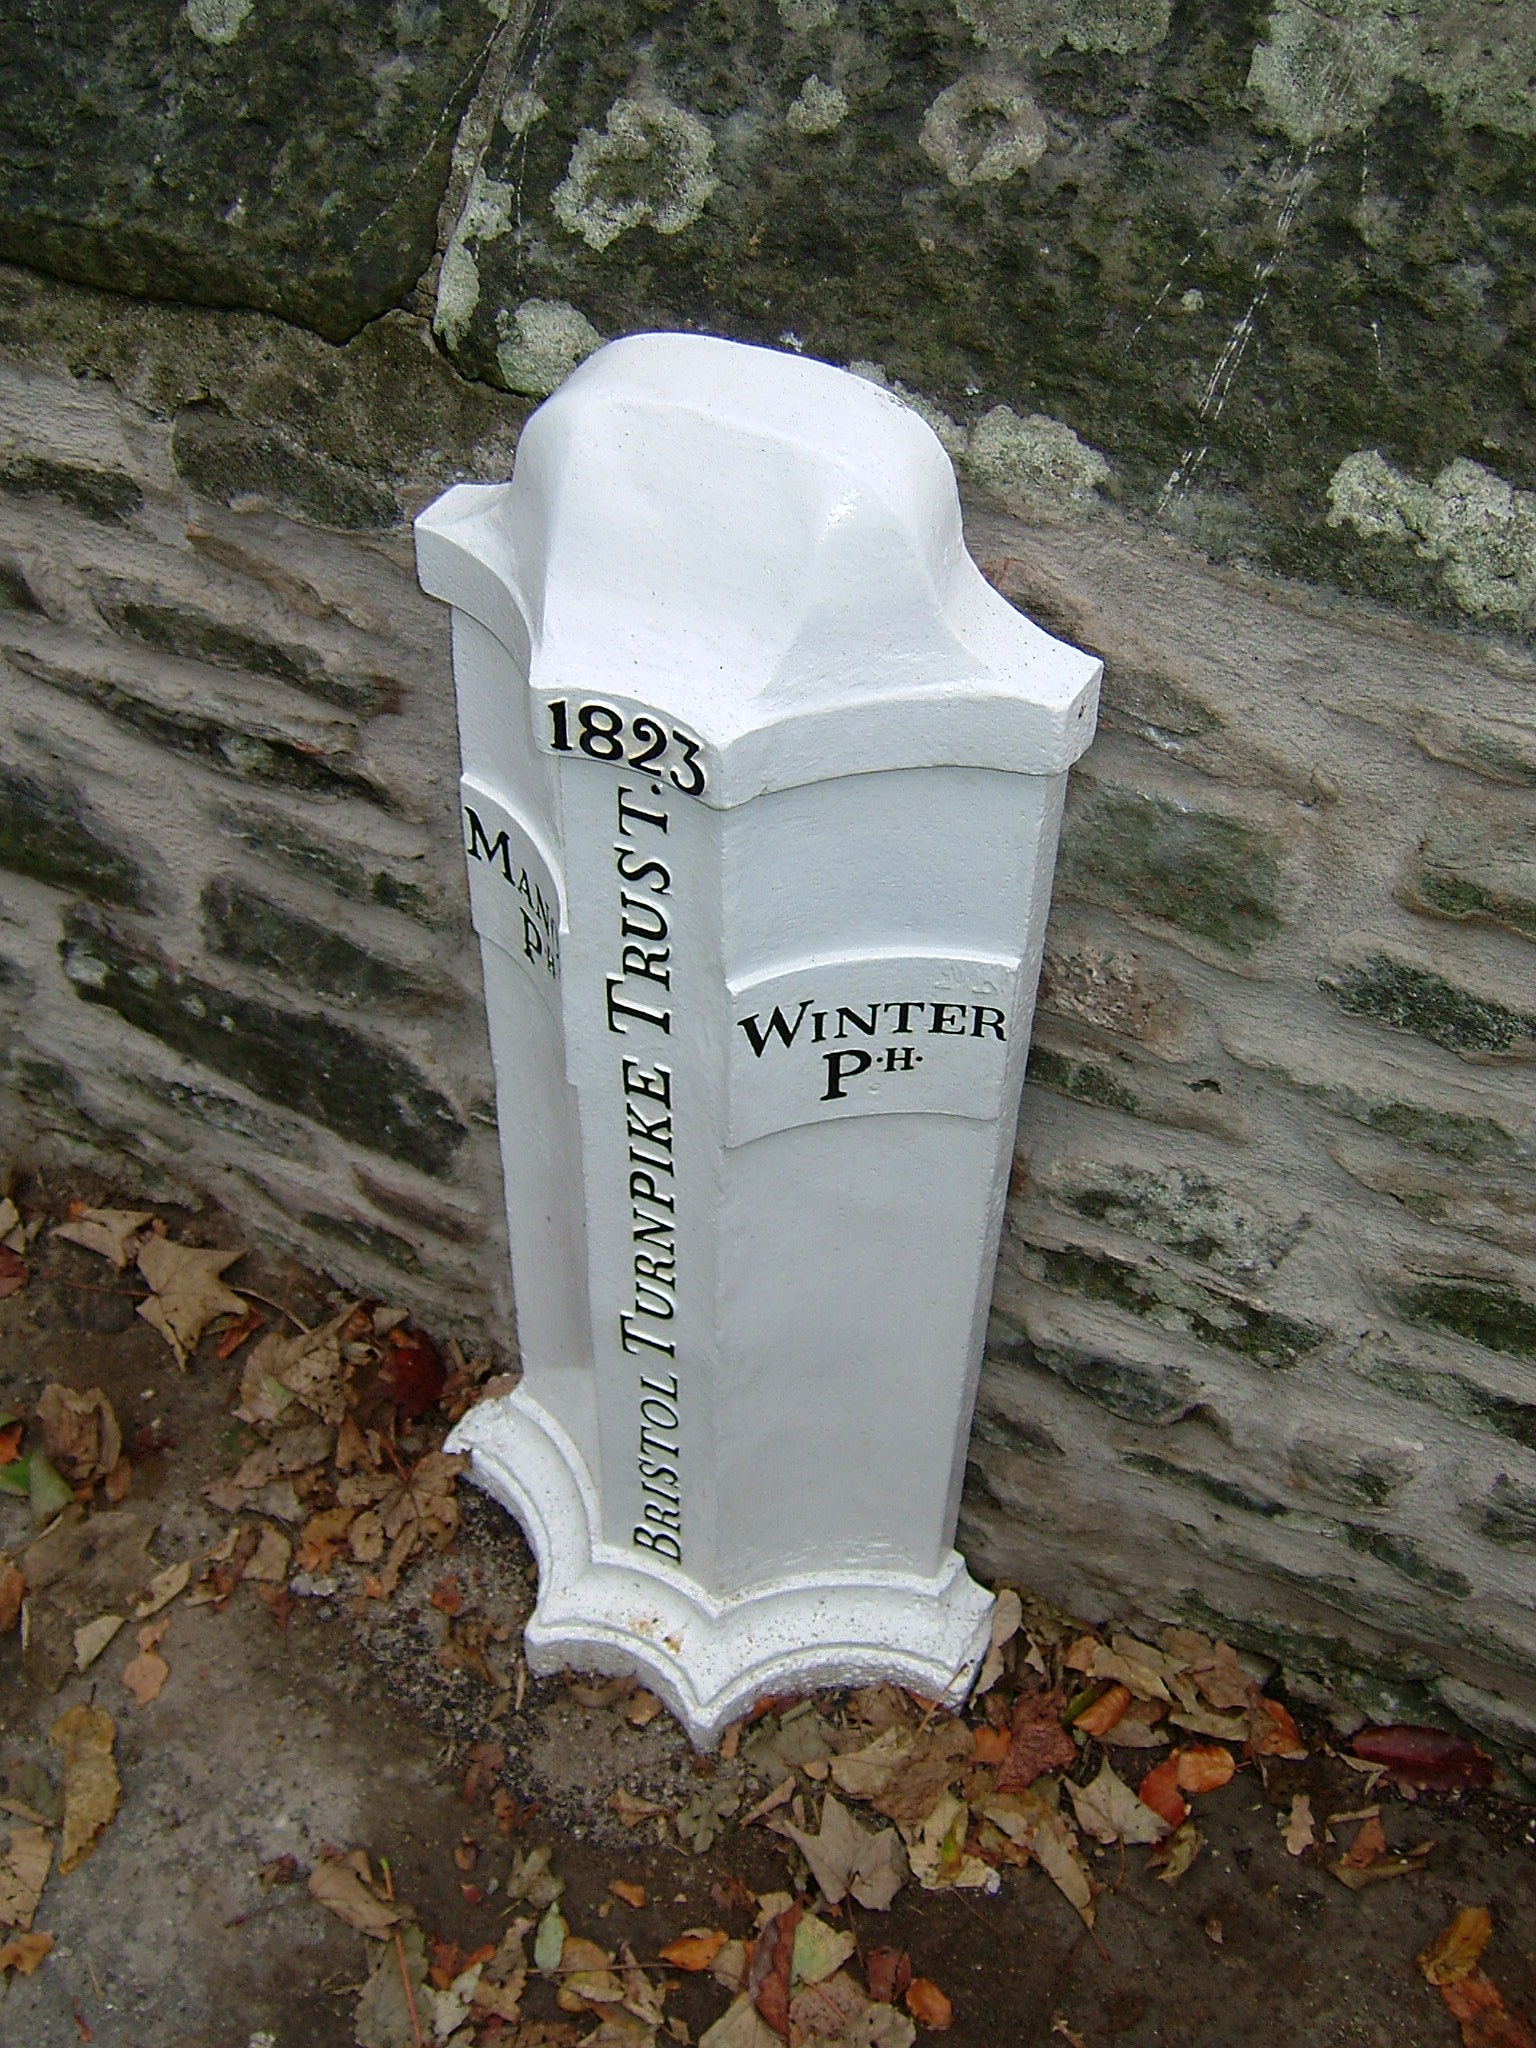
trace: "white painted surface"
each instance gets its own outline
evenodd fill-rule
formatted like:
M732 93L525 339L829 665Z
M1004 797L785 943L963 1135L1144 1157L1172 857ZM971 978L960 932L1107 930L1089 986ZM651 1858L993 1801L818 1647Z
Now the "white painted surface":
M1100 664L1042 633L993 593L964 551L950 462L929 429L887 393L812 361L695 337L646 335L599 350L528 423L511 484L450 490L416 524L422 584L452 604L472 903L484 953L525 1380L515 1395L473 1411L457 1433L481 1482L520 1517L540 1558L540 1597L527 1645L538 1669L573 1663L641 1672L704 1741L762 1692L882 1674L946 1698L963 1694L984 1644L989 1604L951 1547L1038 969L1066 769L1091 739Z

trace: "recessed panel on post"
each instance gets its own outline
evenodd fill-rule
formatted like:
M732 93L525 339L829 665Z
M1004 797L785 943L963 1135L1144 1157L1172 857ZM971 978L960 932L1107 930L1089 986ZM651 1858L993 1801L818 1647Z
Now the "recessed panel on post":
M702 1742L763 1694L883 1676L948 1701L964 1695L986 1642L990 1602L953 1549L958 1496L1023 1076L1066 773L1092 736L1100 664L1047 635L992 592L965 551L952 467L930 429L890 395L825 364L703 337L651 334L601 349L527 423L510 483L454 488L416 522L421 582L452 605L463 771L461 822L474 919L483 944L524 1377L513 1393L474 1408L454 1433L480 1482L522 1521L540 1562L540 1593L525 1641L534 1669L576 1665L644 1676Z

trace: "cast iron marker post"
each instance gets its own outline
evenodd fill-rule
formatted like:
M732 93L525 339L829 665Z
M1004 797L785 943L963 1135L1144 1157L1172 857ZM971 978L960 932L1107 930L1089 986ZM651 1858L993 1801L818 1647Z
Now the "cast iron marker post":
M1046 635L991 590L964 549L953 470L934 434L897 399L829 365L705 337L650 334L611 344L587 360L526 425L509 484L453 488L416 521L422 586L452 605L465 851L484 964L523 1372L515 1392L471 1410L450 1440L529 1533L541 1580L525 1646L532 1667L637 1672L704 1742L761 1694L884 1676L946 1700L963 1695L986 1643L990 1602L952 1546L1068 769L1092 738L1100 663Z

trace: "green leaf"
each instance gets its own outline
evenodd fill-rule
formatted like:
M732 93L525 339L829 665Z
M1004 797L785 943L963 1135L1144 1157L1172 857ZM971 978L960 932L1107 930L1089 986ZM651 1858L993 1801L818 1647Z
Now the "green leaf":
M0 1466L0 1494L9 1494L28 1499L31 1490L30 1469L31 1455L22 1455L7 1465Z
M39 1451L29 1454L32 1520L37 1524L45 1523L74 1500L73 1491L58 1473L44 1453Z

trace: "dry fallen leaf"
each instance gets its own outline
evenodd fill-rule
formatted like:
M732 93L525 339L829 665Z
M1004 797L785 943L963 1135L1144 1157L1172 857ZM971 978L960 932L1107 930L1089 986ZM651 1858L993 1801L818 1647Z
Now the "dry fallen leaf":
M998 1791L1022 1791L1046 1773L1069 1768L1077 1759L1077 1746L1060 1721L1067 1702L1059 1689L1035 1694L1021 1694L1015 1702L1009 1751L998 1768L996 1783Z
M1404 1852L1388 1852L1385 1835L1378 1818L1373 1815L1365 1819L1346 1853L1328 1866L1332 1874L1353 1891L1373 1883L1422 1872L1433 1843L1426 1841Z
M1439 1986L1442 2001L1461 2026L1463 2048L1536 2048L1536 2035L1520 2015L1507 2010L1495 1985L1479 1971L1474 1970L1466 1978Z
M1213 1745L1197 1745L1173 1750L1169 1761L1175 1765L1177 1786L1180 1792L1193 1795L1215 1790L1230 1782L1235 1770L1235 1762L1230 1750Z
M0 1575L0 1636L8 1635L15 1627L19 1618L26 1591L26 1580L21 1570L9 1564Z
M905 1995L905 2001L914 2018L921 2024L933 2030L945 2030L952 2024L953 2012L951 2001L930 1979L914 1978L908 1986Z
M1110 1684L1102 1694L1077 1716L1073 1724L1073 1728L1095 1738L1101 1738L1108 1734L1123 1718L1132 1701L1130 1689L1122 1684Z
M155 1221L151 1212L134 1212L112 1209L83 1208L76 1216L55 1228L52 1234L104 1256L119 1270L124 1270L134 1259L140 1234Z
M21 1975L30 1975L53 1948L55 1939L51 1933L24 1933L0 1947L0 1978L8 1970L14 1970Z
M1303 1760L1308 1753L1291 1713L1280 1703L1259 1695L1253 1695L1250 1708L1250 1742L1254 1754L1293 1760Z
M945 1792L918 1829L904 1828L912 1874L924 1890L969 1889L994 1889L998 1880L992 1867L978 1856L965 1852L970 1826L970 1807L953 1793Z
M46 1452L55 1467L72 1486L88 1485L110 1473L120 1460L122 1445L119 1427L110 1403L100 1387L78 1392L53 1382L44 1389L35 1409L43 1433Z
M1004 1667L1003 1650L1016 1634L1022 1622L1022 1604L1019 1594L1012 1587L998 1590L992 1614L988 1650L975 1685L976 1695L983 1695L991 1689L1002 1675Z
M829 1903L835 1904L848 1895L870 1910L886 1910L908 1874L907 1858L899 1836L890 1827L876 1833L862 1827L830 1792L823 1801L819 1834L812 1836L786 1819L776 1821L778 1830L796 1842Z
M1486 1907L1461 1908L1446 1929L1416 1957L1418 1966L1428 1982L1437 1986L1457 1983L1475 1969L1492 1934L1492 1916Z
M274 1331L263 1337L246 1359L241 1386L241 1406L234 1412L253 1424L278 1420L295 1399L333 1426L342 1424L347 1412L347 1394L353 1368L343 1356L341 1333L355 1311L355 1304L347 1303L323 1325L288 1339Z
M142 1597L134 1606L134 1618L142 1620L155 1614L186 1589L191 1572L191 1560L183 1560L164 1568L151 1579Z
M1287 1852L1293 1857L1300 1857L1307 1848L1314 1845L1316 1836L1309 1795L1299 1793L1293 1796L1289 1815L1281 1824Z
M634 1827L643 1821L666 1813L668 1808L660 1804L637 1796L620 1787L611 1795L608 1803L610 1808L625 1827Z
M1173 1886L1185 1874L1195 1859L1203 1843L1203 1838L1192 1821L1186 1820L1162 1843L1153 1849L1149 1857L1149 1864L1159 1866L1159 1880Z
M911 1753L913 1743L910 1731L900 1726L890 1726L862 1749L832 1756L829 1760L829 1774L836 1788L850 1798L872 1800L884 1792L898 1768Z
M720 1930L696 1929L686 1933L660 1949L658 1953L660 1960L689 1973L699 1973L709 1969L720 1951L726 1944L727 1936Z
M59 1873L67 1874L89 1854L99 1833L111 1822L117 1810L121 1789L113 1754L116 1730L112 1716L98 1708L80 1705L68 1709L53 1724L48 1741L62 1752L64 1772L64 1809Z
M53 1847L50 1837L40 1825L10 1829L8 1852L0 1863L0 1922L25 1932L30 1929L52 1863Z
M349 1925L374 1938L381 1938L399 1923L402 1916L398 1905L378 1898L350 1862L321 1862L311 1873L308 1883L310 1895Z
M1138 1788L1139 1797L1172 1828L1180 1827L1188 1815L1188 1806L1178 1787L1178 1752L1173 1752L1150 1771L1142 1780Z
M292 1546L288 1538L269 1524L262 1525L260 1537L255 1553L246 1567L244 1575L246 1579L270 1584L283 1583L287 1578L292 1555Z
M998 1828L1009 1840L1030 1851L1090 1929L1095 1921L1092 1884L1074 1832L1036 1787L1020 1793L997 1793L980 1798L975 1809Z
M138 1313L166 1339L183 1370L206 1325L222 1314L245 1316L247 1305L244 1299L223 1285L219 1276L243 1254L239 1251L210 1250L175 1244L166 1238L150 1237L138 1250L136 1264L152 1290L149 1299L138 1304Z
M1106 1761L1093 1781L1085 1787L1066 1781L1079 1826L1094 1839L1107 1844L1120 1842L1149 1844L1160 1841L1169 1831L1168 1823L1155 1812L1114 1771Z
M137 1630L138 1654L124 1669L121 1676L123 1684L132 1694L141 1709L158 1698L170 1674L168 1664L159 1656L157 1647L170 1626L170 1616L163 1616L159 1621L148 1623Z
M646 1902L647 1895L645 1887L641 1884L621 1879L609 1879L608 1890L622 1902L637 1910L643 1908Z
M124 1617L113 1614L104 1614L74 1631L75 1662L77 1671L83 1673L102 1653L115 1637L123 1625Z

